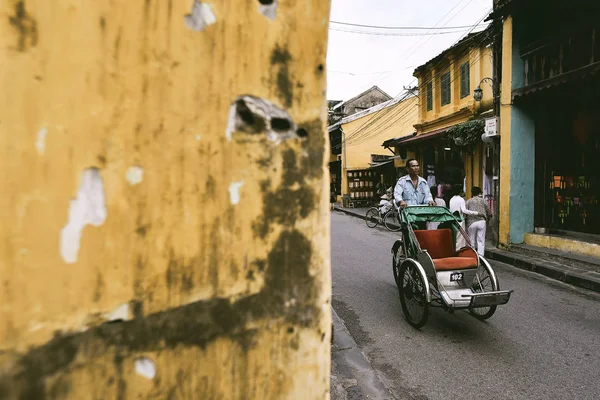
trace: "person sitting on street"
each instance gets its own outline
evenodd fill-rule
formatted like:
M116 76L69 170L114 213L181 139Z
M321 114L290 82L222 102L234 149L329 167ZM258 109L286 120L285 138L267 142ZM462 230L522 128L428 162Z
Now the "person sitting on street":
M406 167L408 174L400 178L397 183L394 190L394 200L397 206L404 207L408 205L435 205L428 185L426 180L418 175L419 171L419 162L415 159L408 159L406 165Z

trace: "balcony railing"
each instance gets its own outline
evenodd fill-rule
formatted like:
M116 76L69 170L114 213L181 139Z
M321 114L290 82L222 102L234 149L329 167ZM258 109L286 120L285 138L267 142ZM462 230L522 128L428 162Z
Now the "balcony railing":
M524 61L525 75L525 87L536 83L578 70L587 66L600 62L600 36L600 30L596 28L589 28L566 36L558 40L542 43L533 43L523 48L521 55Z

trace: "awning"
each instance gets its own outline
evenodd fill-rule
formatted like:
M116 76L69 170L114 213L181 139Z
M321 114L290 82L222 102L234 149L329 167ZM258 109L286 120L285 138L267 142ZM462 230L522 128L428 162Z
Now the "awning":
M405 136L389 139L383 142L382 147L387 148L393 147L398 145L398 144L403 142L417 135L417 134L418 133L414 132L410 134Z
M395 159L400 157L394 157L385 161L373 163L368 163L370 164L370 168L375 168L389 164L394 162L394 158Z
M397 146L402 146L410 144L413 144L433 139L441 137L450 127L445 128L430 132L414 136L400 142Z

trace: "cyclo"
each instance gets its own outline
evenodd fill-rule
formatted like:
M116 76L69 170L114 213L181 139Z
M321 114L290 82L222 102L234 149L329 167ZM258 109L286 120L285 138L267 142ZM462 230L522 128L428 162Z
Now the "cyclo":
M401 239L396 240L392 247L392 263L394 278L398 287L400 300L403 312L408 323L420 329L427 321L430 307L440 307L451 313L460 309L468 310L473 316L481 320L489 319L495 312L498 306L509 302L512 290L501 290L496 273L488 261L483 257L479 256L470 243L469 237L460 224L461 220L444 207L432 206L407 206L399 210L399 219ZM468 245L456 251L456 237L461 234ZM439 223L436 229L426 230L427 222Z

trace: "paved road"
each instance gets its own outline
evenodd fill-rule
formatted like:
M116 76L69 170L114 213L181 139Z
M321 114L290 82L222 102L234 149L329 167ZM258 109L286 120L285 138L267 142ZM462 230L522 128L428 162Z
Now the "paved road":
M471 398L498 399L600 399L600 295L573 288L565 284L502 264L494 263L502 289L515 289L509 304L500 307L494 316L486 322L480 322L464 311L451 315L440 309L432 309L427 325L420 330L413 329L404 319L392 275L390 249L396 234L378 228L369 230L363 220L333 211L331 219L333 293L333 307L345 323L352 335L396 399L448 399Z

